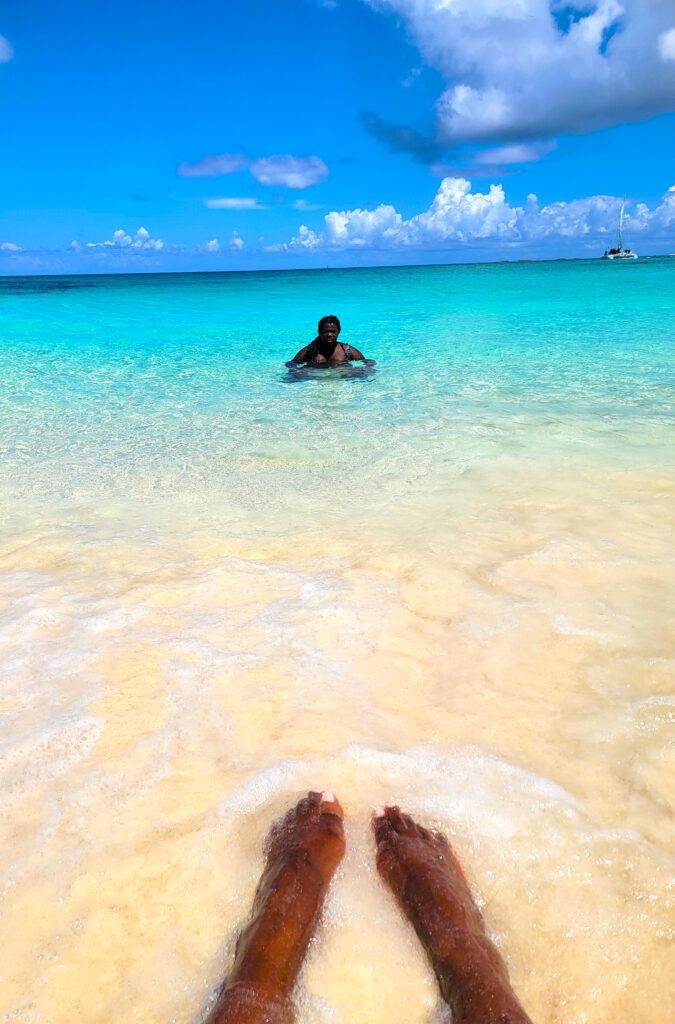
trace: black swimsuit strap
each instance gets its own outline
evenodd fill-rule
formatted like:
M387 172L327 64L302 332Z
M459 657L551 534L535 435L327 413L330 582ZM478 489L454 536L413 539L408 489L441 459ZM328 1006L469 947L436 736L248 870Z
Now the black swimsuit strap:
M320 344L320 340L317 336L310 344L307 348L305 354L305 361L309 362L315 359L319 354L330 360L333 356L338 345L341 345L346 358L349 361L350 357L351 346L345 344L338 341L337 340L329 357L326 357L321 350Z

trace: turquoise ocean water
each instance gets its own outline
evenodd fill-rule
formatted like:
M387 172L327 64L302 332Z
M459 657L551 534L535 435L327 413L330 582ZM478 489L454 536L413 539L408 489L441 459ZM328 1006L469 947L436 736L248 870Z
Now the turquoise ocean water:
M81 1021L196 1022L225 968L260 867L260 842L271 821L305 786L334 786L347 806L351 849L299 994L301 1022L427 1022L436 1010L434 980L373 877L366 823L369 806L392 798L453 836L521 996L537 1022L662 1021L669 1015L666 892L672 872L672 763L666 746L672 683L675 260L654 258L627 265L591 261L256 273L0 279L0 666L3 678L0 729L6 920L27 920L0 988L0 1009L10 1021ZM339 314L345 338L378 362L369 378L292 380L282 363L313 338L320 315Z
M122 496L131 490L152 499L189 488L206 498L238 496L251 509L271 496L260 492L246 461L253 459L302 486L307 465L318 508L340 492L384 475L401 501L409 497L408 483L440 459L455 474L494 458L522 452L530 458L573 460L579 445L605 455L614 442L621 463L649 456L650 440L657 448L671 404L675 260L651 260L619 267L599 261L308 272L21 279L2 282L1 388L5 493L81 500L93 495ZM379 361L377 375L366 382L320 381L289 387L281 363L314 336L314 323L327 310L340 314L345 336ZM329 493L346 471L351 478Z

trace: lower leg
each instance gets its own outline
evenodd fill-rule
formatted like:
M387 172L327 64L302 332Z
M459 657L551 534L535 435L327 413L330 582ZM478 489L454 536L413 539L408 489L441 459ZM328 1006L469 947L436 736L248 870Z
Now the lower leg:
M453 1011L453 1024L532 1024L512 990L504 962L496 948L486 935L481 915L473 899L460 865L445 837L422 828L395 806L376 812L373 823L376 837L378 870L414 927L428 955L437 977L442 995Z
M330 880L344 852L342 809L332 794L309 793L270 833L267 863L256 894L251 918L238 941L233 969L206 1024L290 1024L293 1018L291 994L309 942L314 932Z

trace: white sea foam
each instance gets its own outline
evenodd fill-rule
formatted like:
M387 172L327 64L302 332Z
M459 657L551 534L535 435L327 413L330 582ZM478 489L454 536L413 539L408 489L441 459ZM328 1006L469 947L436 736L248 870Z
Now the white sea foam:
M372 805L395 800L424 822L446 830L462 858L492 934L509 961L514 983L536 1020L611 1020L617 1005L629 1007L632 1021L648 1021L666 986L657 986L647 1012L639 998L647 948L652 977L665 977L670 799L663 777L669 659L647 657L653 622L640 627L626 655L613 626L604 642L594 634L605 614L595 600L596 569L561 556L553 565L522 556L521 533L506 533L514 548L496 557L505 540L459 543L460 558L435 539L431 556L373 539L367 549L345 531L334 553L307 532L291 554L273 538L234 541L194 531L182 551L156 534L152 543L129 536L76 545L75 572L53 532L31 541L32 572L11 572L15 546L2 552L15 601L4 608L0 636L5 682L3 709L14 726L4 733L4 800L20 829L3 843L8 914L26 921L4 989L6 1012L66 1021L74 998L86 1019L97 1019L101 971L111 971L112 1014L155 1022L198 1020L226 967L261 870L263 839L272 821L307 788L334 788L345 803L349 846L299 990L300 1020L363 1024L429 1022L438 1011L435 984L411 933L377 879L367 822ZM639 585L606 596L620 616L630 617L645 598ZM556 630L556 614L580 624L581 633ZM546 582L555 571L555 595Z

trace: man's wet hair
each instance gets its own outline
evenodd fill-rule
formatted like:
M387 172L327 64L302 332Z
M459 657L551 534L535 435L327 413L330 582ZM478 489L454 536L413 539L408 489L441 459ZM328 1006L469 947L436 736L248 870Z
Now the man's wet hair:
M329 323L334 323L337 327L339 333L341 330L341 325L340 321L338 317L334 315L328 315L321 318L318 323L318 332L320 335L323 326Z

